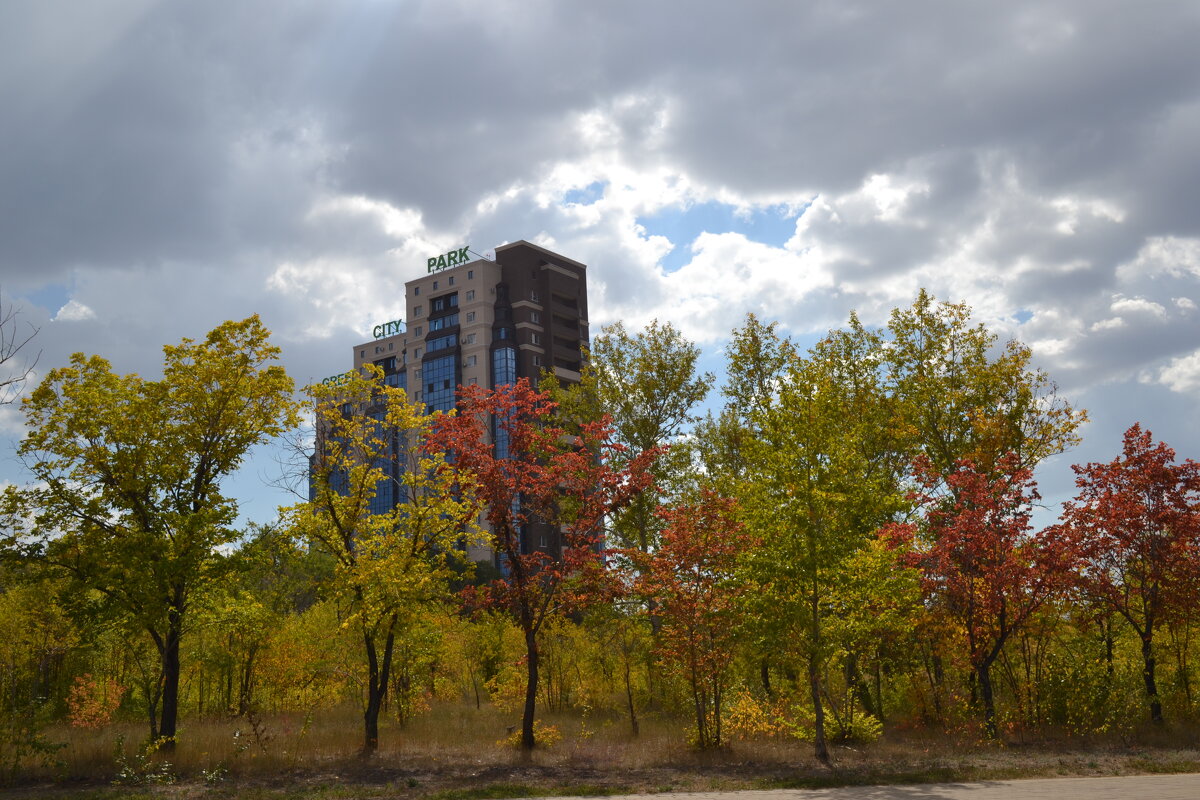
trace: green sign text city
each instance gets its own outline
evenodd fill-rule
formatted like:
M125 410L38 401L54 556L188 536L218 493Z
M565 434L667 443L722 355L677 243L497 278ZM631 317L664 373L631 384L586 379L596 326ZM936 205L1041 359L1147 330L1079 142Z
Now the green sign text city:
M404 332L404 320L395 320L377 325L373 329L372 334L375 339L378 339Z

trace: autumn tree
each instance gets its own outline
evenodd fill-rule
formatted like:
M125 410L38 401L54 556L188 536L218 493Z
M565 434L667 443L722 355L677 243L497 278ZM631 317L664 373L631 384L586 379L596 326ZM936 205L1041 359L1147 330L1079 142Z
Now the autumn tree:
M750 445L757 436L759 420L778 392L784 371L797 355L794 344L777 332L777 323L763 323L751 312L741 327L733 331L730 342L726 348L727 380L721 391L727 402L715 417L710 411L697 427L694 446L701 469L707 481L729 486L743 479Z
M1086 596L1123 618L1139 638L1143 663L1142 674L1151 719L1158 724L1164 720L1156 677L1155 634L1170 614L1194 610L1200 578L1200 464L1190 459L1175 464L1175 451L1164 443L1154 443L1151 432L1135 424L1124 433L1123 454L1109 463L1092 463L1074 466L1079 493L1074 501L1065 504L1060 534L1075 540L1082 558L1077 583Z
M614 466L620 468L626 460L655 449L659 454L651 468L656 484L664 491L681 483L692 461L686 436L695 420L693 409L706 397L713 375L696 371L701 350L670 324L654 320L644 330L631 334L620 321L604 327L590 345L579 382L562 389L552 377L547 385L564 418L594 422L607 415L611 423L613 441L625 449L613 454ZM659 533L658 494L643 494L632 498L627 506L611 515L610 530L619 544L648 552L655 547Z
M408 402L406 389L386 385L377 367L368 366L364 373L353 372L337 385L317 384L306 389L316 408L316 451L311 459L310 480L312 499L285 510L285 518L295 535L331 555L337 564L331 589L362 641L367 671L363 752L370 753L378 748L378 720L391 680L397 635L419 609L447 597L453 562L467 546L477 544L482 536L475 523L479 509L473 484L452 472L441 450L425 447L440 417L423 413L422 405Z
M290 379L276 361L279 353L257 316L217 326L201 343L186 338L178 345L164 347L164 369L160 381L114 373L105 358L73 354L69 366L53 369L23 403L28 433L18 450L36 483L4 493L4 518L13 533L6 543L32 561L70 577L79 587L98 591L149 635L158 653L161 716L150 710L151 736L173 746L177 723L180 673L180 644L188 629L195 594L219 578L226 564L220 548L235 540L236 503L221 492L222 480L239 467L250 448L279 434L297 421Z
M667 663L689 686L695 717L697 746L704 748L722 745L722 707L732 664L740 638L741 599L748 586L736 573L741 559L754 544L754 538L735 512L735 502L705 487L694 500L681 502L660 512L665 524L658 548L650 555L634 549L629 555L637 573L634 591L651 601L662 621L657 648Z
M1070 563L1071 547L1050 528L1034 534L1029 522L1032 503L1039 499L1030 469L1021 466L1017 454L1002 456L986 474L964 459L950 475L943 475L928 458L920 458L914 469L924 491L919 500L925 507L924 525L900 524L885 527L884 536L907 549L905 560L920 571L924 592L934 610L952 619L965 636L969 661L979 690L987 736L997 737L992 669L1008 641L1061 586ZM945 492L932 494L945 480Z
M794 654L805 664L815 724L814 751L819 760L828 761L822 678L823 666L835 649L826 629L840 574L854 554L864 548L876 529L903 504L896 482L892 403L881 387L880 354L873 334L858 326L828 335L805 357L784 351L784 364L772 385L763 388L748 419L755 435L747 440L740 491L750 523L761 531L762 544L748 561L748 573L759 588L749 595L748 610L760 622L766 637L775 643L778 658Z
M475 605L504 611L516 621L523 634L526 657L526 682L520 743L527 752L535 746L534 723L539 676L539 634L547 620L584 604L588 588L595 586L603 566L600 553L602 521L605 515L620 509L651 484L650 465L658 455L657 449L633 455L613 439L607 421L581 422L571 435L555 423L556 403L523 380L491 390L471 385L460 388L459 414L436 417L426 447L429 452L445 453L485 504L485 515L504 576L475 592ZM533 540L539 531L547 535L546 543Z
M911 307L894 309L880 341L886 344L881 352L888 377L888 391L903 402L903 429L910 458L922 453L941 475L950 475L962 459L970 460L978 470L988 471L1006 454L1015 453L1021 466L1032 468L1050 455L1061 453L1078 442L1077 428L1086 420L1086 413L1073 407L1060 396L1046 372L1031 366L1032 350L1014 339L1004 344L981 324L972 325L969 306L938 301L922 289Z

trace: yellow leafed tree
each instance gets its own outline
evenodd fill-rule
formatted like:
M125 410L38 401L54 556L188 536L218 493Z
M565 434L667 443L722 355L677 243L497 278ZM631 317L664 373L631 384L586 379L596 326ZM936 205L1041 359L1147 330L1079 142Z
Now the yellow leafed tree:
M421 405L408 402L406 390L385 384L377 367L368 366L363 374L353 372L339 385L317 384L307 390L316 407L316 447L310 462L310 500L284 510L293 534L328 552L337 563L332 591L345 613L345 626L355 628L362 641L367 673L364 719L364 752L373 752L378 746L378 717L387 694L396 642L413 616L424 607L447 598L455 568L465 563L465 548L485 539L477 524L480 507L472 491L456 492L452 469L441 454L428 454L421 449L433 417L424 414Z

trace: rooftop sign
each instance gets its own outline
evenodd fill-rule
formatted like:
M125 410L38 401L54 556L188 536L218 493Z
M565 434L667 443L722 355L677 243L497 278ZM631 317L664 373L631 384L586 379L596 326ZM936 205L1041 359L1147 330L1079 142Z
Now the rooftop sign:
M469 245L438 256L427 259L427 272L430 273L438 272L451 267L467 263L469 259L468 254Z
M383 338L404 332L404 320L395 320L377 325L372 329L372 334L375 339Z

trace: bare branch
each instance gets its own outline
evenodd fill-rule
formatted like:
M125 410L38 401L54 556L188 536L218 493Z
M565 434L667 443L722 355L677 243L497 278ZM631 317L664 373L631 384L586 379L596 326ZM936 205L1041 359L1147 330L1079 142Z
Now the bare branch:
M31 376L40 356L40 350L32 359L19 365L13 363L40 330L27 321L23 327L19 323L20 309L11 303L5 304L3 297L0 293L0 405L9 404L16 400L25 381Z

